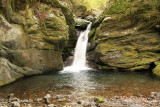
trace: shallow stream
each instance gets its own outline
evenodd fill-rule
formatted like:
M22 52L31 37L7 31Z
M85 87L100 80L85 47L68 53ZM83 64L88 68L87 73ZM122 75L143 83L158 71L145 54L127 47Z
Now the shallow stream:
M21 98L42 97L47 93L50 91L54 92L55 95L60 94L67 95L75 93L79 94L79 97L83 98L90 96L100 96L104 97L123 96L138 96L140 95L147 96L152 92L160 92L160 80L155 78L154 78L147 73L141 73L115 72L110 72L106 71L106 72L99 71L95 71L89 70L91 71L85 71L65 73L59 72L43 75L34 76L21 79L9 85L0 88L0 96L6 98L10 93L14 93L17 97Z

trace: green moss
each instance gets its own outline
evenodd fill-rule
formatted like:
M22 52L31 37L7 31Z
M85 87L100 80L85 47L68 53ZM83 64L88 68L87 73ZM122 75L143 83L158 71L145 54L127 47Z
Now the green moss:
M120 62L124 62L130 60L127 58L123 59L120 59Z
M96 29L94 28L90 31L89 36L89 41L95 40L95 37Z
M159 77L160 77L160 64L158 65L152 70L153 74Z
M53 49L49 49L50 52L53 52L55 50Z
M129 68L129 71L137 71L142 70L146 70L151 66L147 65L141 65L143 66L138 66L131 68Z
M117 70L117 68L115 67L110 67L106 66L98 65L98 69L103 70Z

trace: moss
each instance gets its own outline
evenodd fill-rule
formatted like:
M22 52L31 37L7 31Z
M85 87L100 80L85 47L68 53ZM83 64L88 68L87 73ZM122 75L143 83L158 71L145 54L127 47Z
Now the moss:
M152 70L153 74L159 77L160 77L160 64L158 65Z
M109 67L106 65L107 66L98 65L98 69L101 70L117 70L117 68L115 67Z
M151 66L147 65L141 65L143 66L138 66L131 68L127 69L130 71L135 71L146 70Z
M89 36L89 41L93 41L91 40L95 41L95 37L96 29L94 28L90 31Z
M44 0L41 0L41 2L51 5L57 8L61 8L63 14L64 14L66 21L66 22L69 27L68 31L69 33L69 41L71 41L70 44L74 45L75 43L75 37L76 33L75 32L75 23L73 15L71 11L67 6L63 5L57 0L46 0L48 1Z

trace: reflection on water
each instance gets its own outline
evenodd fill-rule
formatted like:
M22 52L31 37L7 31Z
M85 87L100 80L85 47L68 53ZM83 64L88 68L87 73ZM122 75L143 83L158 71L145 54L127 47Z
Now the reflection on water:
M154 91L160 91L160 80L155 79L150 77L149 74L139 73L110 72L90 71L80 71L82 72L62 73L55 73L44 75L35 76L22 79L14 83L7 86L3 87L0 88L0 95L12 93L16 93L20 92L21 93L33 91L44 90L48 90L60 92L62 91L75 92L83 92L88 93L91 95L99 95L107 97L111 96L120 95L132 96L133 95L138 95L142 94L143 95L147 95Z

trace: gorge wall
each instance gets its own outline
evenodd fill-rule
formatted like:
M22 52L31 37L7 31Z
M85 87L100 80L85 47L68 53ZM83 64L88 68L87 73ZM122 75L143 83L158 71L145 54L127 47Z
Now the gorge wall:
M158 6L159 1L150 1L146 0L140 1L135 0L129 1L124 0L118 1L120 0L116 1L112 0L113 1L110 1L109 7L102 13L100 17L95 20L92 31L90 33L90 39L91 45L88 59L95 62L99 64L98 69L120 70L135 71L153 70L153 71L156 75L160 74L159 70L160 50L160 9L159 4ZM155 69L153 68L156 67Z
M24 76L34 75L35 74L39 74L50 71L55 71L62 70L63 66L62 52L64 47L68 40L74 42L75 32L75 25L73 15L70 9L65 5L64 5L57 0L51 1L53 0L40 0L42 1L34 0L1 0L0 3L0 85L7 84L15 80Z

